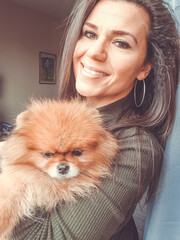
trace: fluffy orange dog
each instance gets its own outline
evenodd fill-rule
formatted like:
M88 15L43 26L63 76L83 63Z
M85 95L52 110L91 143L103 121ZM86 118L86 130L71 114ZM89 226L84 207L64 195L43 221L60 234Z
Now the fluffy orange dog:
M5 143L2 150L2 172L0 176L0 235L1 237L12 231L14 227L23 216L32 217L35 207L44 207L47 211L55 207L58 202L75 200L77 196L84 196L90 193L93 188L97 188L100 178L107 176L110 172L110 166L113 158L116 154L118 146L116 139L106 130L103 128L101 118L97 110L77 101L67 102L62 102L46 100L47 101L34 101L28 109L17 117L16 126L12 134Z

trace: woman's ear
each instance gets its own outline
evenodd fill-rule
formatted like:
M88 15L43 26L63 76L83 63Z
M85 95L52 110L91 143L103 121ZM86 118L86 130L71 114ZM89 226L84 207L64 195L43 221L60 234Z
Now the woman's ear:
M143 80L147 77L150 72L152 68L152 67L151 63L146 63L142 68L141 72L138 74L137 79L139 80Z

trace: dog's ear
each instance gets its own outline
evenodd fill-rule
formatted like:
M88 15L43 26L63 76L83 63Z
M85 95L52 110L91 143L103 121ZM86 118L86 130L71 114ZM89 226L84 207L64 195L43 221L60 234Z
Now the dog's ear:
M16 121L16 125L15 130L19 130L22 126L23 128L23 124L27 118L27 111L23 111L25 112L22 112L17 116Z

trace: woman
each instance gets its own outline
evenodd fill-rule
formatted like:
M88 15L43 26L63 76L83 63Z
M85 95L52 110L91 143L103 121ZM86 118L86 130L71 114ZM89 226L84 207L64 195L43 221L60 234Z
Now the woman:
M179 70L179 37L172 17L167 9L160 0L115 0L81 0L76 3L71 15L61 61L60 74L61 81L60 98L65 99L73 98L77 96L87 100L92 106L98 108L103 117L105 126L118 138L121 146L119 156L113 166L113 176L103 180L98 193L87 198L82 198L72 205L57 206L53 211L46 213L39 210L33 219L24 219L16 228L13 234L9 239L28 240L34 239L83 240L126 240L139 239L132 216L137 203L148 187L149 197L153 194L156 188L163 158L163 154L167 139L171 131L175 115L175 101Z

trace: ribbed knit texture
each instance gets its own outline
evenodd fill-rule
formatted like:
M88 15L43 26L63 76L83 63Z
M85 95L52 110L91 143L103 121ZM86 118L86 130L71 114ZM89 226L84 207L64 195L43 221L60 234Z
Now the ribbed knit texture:
M116 232L121 230L132 217L137 201L138 178L137 163L138 160L135 154L137 148L136 129L131 128L126 130L121 131L117 130L115 134L120 140L120 144L122 149L114 164L112 177L102 180L102 182L98 192L94 192L91 196L78 199L76 203L65 205L59 205L49 213L38 210L32 219L23 219L15 229L12 236L8 239L13 240L104 240L117 239L112 237ZM153 163L152 162L151 148L154 147L156 156L155 160L158 161L159 153L158 148L156 152L156 145L150 145L150 139L142 129L141 134L141 142L142 146L140 150L140 154L142 158L142 165L140 170L142 175L140 193L142 195L150 183ZM130 93L127 97L109 105L101 108L99 110L104 120L105 126L110 126L125 114L129 114L129 104L131 96ZM120 240L132 240L134 236L128 236L128 238L124 237Z

